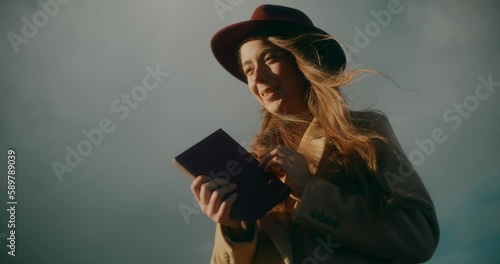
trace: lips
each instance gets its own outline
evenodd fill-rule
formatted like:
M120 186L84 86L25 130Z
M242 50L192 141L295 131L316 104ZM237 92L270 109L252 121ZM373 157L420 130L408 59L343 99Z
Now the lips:
M270 99L275 93L278 88L279 87L270 87L268 88L267 88L261 91L260 94L264 99Z

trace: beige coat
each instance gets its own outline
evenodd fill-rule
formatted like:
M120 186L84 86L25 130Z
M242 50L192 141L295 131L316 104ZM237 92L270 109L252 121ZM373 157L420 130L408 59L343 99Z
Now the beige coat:
M291 196L286 199L294 211L292 230L288 229L275 220L269 213L257 221L253 240L249 242L235 243L222 233L220 224L216 224L214 249L211 260L211 264L234 263L238 264L301 263L417 263L427 261L433 254L439 240L439 228L433 204L416 171L402 165L411 165L396 138L388 119L380 114L369 112L353 112L353 116L364 117L368 123L356 123L364 127L369 126L392 140L394 152L378 159L379 172L375 177L380 186L400 199L396 206L390 206L379 218L381 225L375 224L368 212L364 195L344 192L331 181L332 177L326 174L329 165L322 160L317 167L310 168L314 176L309 179L300 200ZM316 156L321 157L326 147L324 133L318 122L315 118L302 137L300 145L310 144L317 149Z

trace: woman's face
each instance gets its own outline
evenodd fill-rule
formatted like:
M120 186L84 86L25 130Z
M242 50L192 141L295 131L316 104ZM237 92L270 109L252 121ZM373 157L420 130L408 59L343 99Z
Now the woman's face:
M259 103L271 113L290 114L295 114L307 110L307 104L304 99L306 87L306 82L300 78L301 74L291 56L282 49L268 41L263 39L249 40L241 46L240 51L243 72L245 73L250 91L256 98Z

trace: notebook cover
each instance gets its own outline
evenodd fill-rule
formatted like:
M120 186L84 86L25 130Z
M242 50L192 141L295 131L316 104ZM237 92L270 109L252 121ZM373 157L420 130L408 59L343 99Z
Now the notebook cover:
M252 223L263 216L271 209L290 194L291 190L271 172L264 172L264 170L258 167L259 162L237 142L221 128L214 132L182 153L174 158L173 163L188 176L192 179L199 175L205 175L212 178L221 177L225 178L237 185L238 198L234 204L231 213L233 218L244 221L247 224Z

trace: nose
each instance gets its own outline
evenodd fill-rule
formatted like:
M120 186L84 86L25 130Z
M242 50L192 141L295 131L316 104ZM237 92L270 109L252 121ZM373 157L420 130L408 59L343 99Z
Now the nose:
M268 66L264 64L265 65L256 65L255 71L253 77L252 76L254 83L266 83L269 78L269 70L270 70Z

